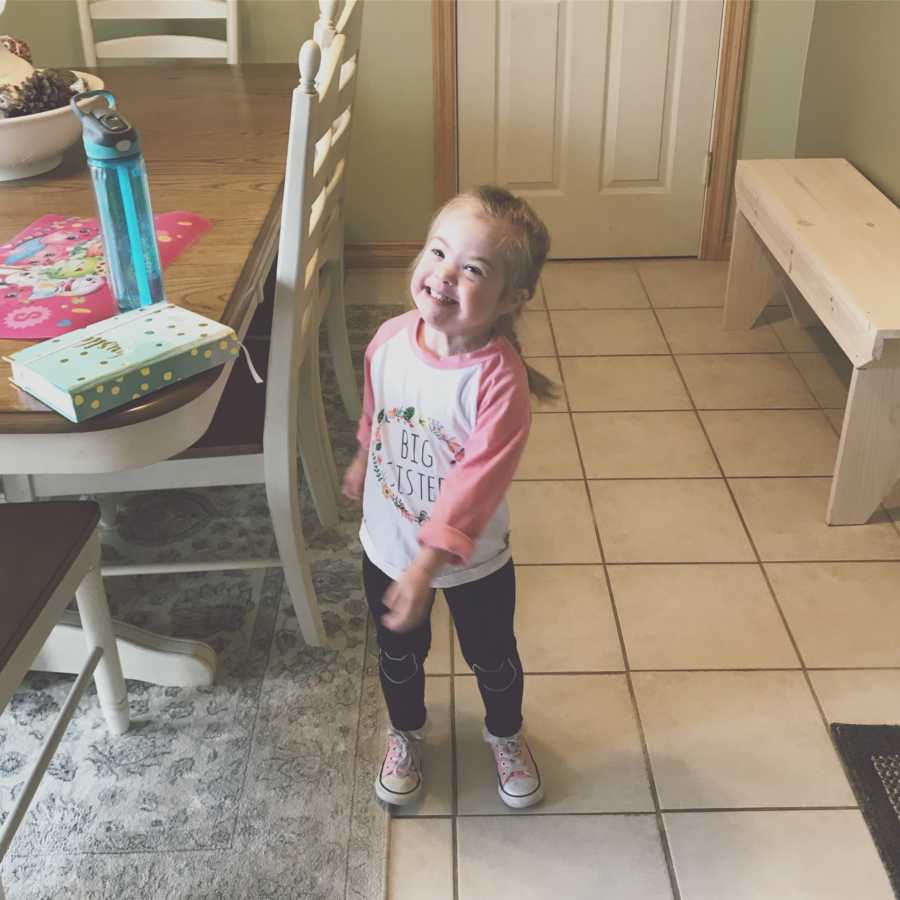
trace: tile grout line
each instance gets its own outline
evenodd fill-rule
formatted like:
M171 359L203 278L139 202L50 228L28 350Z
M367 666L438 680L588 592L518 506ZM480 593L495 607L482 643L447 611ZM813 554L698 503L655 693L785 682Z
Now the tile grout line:
M524 670L524 675L555 678L576 675L620 676L629 672L642 674L703 673L709 674L722 672L751 673L767 671L778 672L799 672L803 667L799 664L795 666L720 667L689 667L685 668L643 667L624 669L575 670L557 671ZM900 666L807 666L808 671L814 672L889 671L900 671ZM434 673L427 677L440 678L449 677L447 673ZM471 673L463 673L455 677L462 678L475 678ZM702 563L693 565L720 565L716 563L709 564ZM744 565L756 567L754 563L746 563ZM596 568L600 564L591 564Z
M766 559L765 564L787 564L791 565L820 564L831 564L864 565L872 563L885 563L900 564L900 558L894 557L860 559L824 558L810 559L782 558ZM684 566L702 564L707 564L721 566L740 566L755 565L755 561L747 560L725 560L706 563L695 561L686 561L672 560L666 561L637 559L635 560L609 563L605 564L613 568L638 565L645 566ZM517 563L515 567L562 566L586 566L597 565L596 563L570 562L563 563L555 562L546 563ZM589 481L614 480L641 480L639 479L589 479ZM686 480L688 479L660 478L655 480Z
M449 668L449 705L451 757L451 859L452 893L453 900L459 900L459 847L458 824L458 775L455 686L456 682L454 620L444 597L445 604L448 608Z
M599 552L611 610L615 623L625 671L625 676L641 747L645 772L653 806L659 840L674 900L681 900L681 895L661 808L646 736L638 704L628 657L627 649L604 550L579 440L570 403L570 422L582 471L584 487L591 519ZM632 268L648 302L651 306L649 295L637 271L637 267L632 263ZM558 346L551 319L551 333L558 355ZM565 378L560 358L559 369L563 383Z
M722 474L722 478L756 559L756 563L769 591L770 595L796 655L809 693L819 713L829 744L836 756L828 722L806 666L805 660L766 570L765 566L736 497L714 445L710 438L675 354L673 353L672 358L694 410L695 415L712 451L714 459ZM824 414L824 411L817 397L807 385L808 389ZM780 336L776 331L776 336L780 343L785 346ZM662 332L662 326L657 316L657 324ZM780 671L778 670L764 669L758 671ZM668 345L668 338L663 333Z
M715 475L630 475L626 476L589 476L587 481L671 481L675 480L706 481L720 480L721 476ZM732 480L794 480L831 479L830 475L803 474L781 475L764 475L753 474L749 475L737 475L725 476ZM534 476L512 479L517 483L529 483L549 481L558 482L567 482L584 480L575 476L563 476L552 478ZM690 412L678 410L672 412Z
M801 412L822 411L819 406L810 406L802 407L798 406L756 407L742 406L740 407L704 407L702 412L741 412L790 411ZM691 412L693 407L674 408L670 407L645 407L632 409L624 408L608 409L583 409L573 410L577 413L594 414L606 414L652 412ZM565 412L561 410L536 411L535 415L547 415ZM607 358L618 359L623 357L617 356L611 356L601 357L591 357L593 358ZM667 358L661 355L657 355L658 358ZM568 359L571 357L563 357L560 359ZM529 359L542 359L532 357Z
M806 812L837 811L858 811L858 807L847 805L823 805L821 806L773 806L695 807L686 808L678 807L660 807L659 814L698 814ZM513 818L540 818L544 819L563 818L644 818L655 817L654 810L629 810L606 811L564 811L542 812L535 810L526 815L505 814L501 812L495 813L469 813L459 817L463 819L493 819L507 821ZM448 818L447 816L432 815L417 818L439 821Z
M795 638L764 564L760 563L761 571L776 608L784 624L793 647L801 664L801 670L808 689L818 711L829 741L840 764L840 759L831 737L831 730L824 708L813 683L804 657ZM834 430L833 425L825 410L819 397L805 377L803 372L797 364L792 353L788 350L787 345L776 329L776 336L784 348L792 365L807 389L816 401L822 414ZM893 521L889 514L885 510L885 514L889 521ZM846 400L843 411L846 412ZM883 505L879 503L879 507L883 509Z

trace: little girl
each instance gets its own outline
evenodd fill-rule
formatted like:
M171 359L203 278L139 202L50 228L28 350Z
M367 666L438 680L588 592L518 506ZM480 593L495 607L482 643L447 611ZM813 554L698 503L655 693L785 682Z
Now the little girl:
M437 214L413 270L410 287L416 309L383 323L366 350L363 411L358 430L359 451L344 476L343 494L362 503L363 581L380 646L380 678L391 721L387 750L374 787L379 798L397 806L413 802L423 789L418 746L426 724L424 661L431 645L430 614L436 587L444 590L465 659L475 673L486 711L483 735L495 754L499 795L508 806L522 808L536 804L544 795L539 770L522 734L523 671L513 630L515 579L509 543L509 515L504 497L526 443L531 419L529 392L552 397L552 383L524 364L513 326L525 303L533 296L549 247L549 232L527 203L498 187L481 187L450 200Z

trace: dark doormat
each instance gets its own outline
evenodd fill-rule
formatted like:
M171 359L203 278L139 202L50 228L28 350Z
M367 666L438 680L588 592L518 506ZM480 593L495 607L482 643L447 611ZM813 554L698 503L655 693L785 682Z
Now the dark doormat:
M844 767L869 829L888 874L895 896L900 900L900 726L886 725L862 725L833 723L831 727L833 738L843 762Z

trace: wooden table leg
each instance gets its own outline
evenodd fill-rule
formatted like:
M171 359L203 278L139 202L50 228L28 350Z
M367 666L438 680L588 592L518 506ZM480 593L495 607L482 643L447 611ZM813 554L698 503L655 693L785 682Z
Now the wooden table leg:
M900 341L887 341L881 357L864 368L854 369L831 488L826 520L830 525L863 524L869 519L900 476Z
M728 275L723 321L724 330L746 330L751 328L767 304L780 293L782 275L780 267L740 210L735 215L731 258Z

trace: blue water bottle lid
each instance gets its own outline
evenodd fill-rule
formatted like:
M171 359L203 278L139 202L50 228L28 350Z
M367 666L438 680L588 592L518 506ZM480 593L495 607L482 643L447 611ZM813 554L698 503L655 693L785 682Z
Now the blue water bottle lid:
M141 153L139 138L135 129L117 110L115 97L111 92L104 90L91 90L74 95L70 101L71 108L81 120L83 142L88 158L94 160L113 160L135 156ZM105 98L108 106L83 110L78 102L98 96Z

